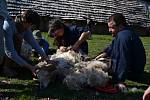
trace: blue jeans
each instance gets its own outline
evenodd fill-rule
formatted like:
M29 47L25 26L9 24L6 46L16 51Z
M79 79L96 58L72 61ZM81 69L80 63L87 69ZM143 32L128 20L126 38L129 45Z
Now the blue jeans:
M4 19L1 15L0 18L0 65L2 63L4 55L5 55L4 50L4 40L3 42L4 39L3 34L4 36L3 31L3 27Z

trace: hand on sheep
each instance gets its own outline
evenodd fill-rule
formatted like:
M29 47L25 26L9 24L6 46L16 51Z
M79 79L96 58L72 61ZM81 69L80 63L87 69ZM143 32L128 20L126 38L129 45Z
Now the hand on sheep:
M60 46L59 50L62 52L66 52L67 50L67 48L63 46Z
M67 47L61 46L58 50L62 52L66 52L70 50L74 50L73 46L71 46Z
M150 85L149 88L145 91L143 96L143 100L149 100L150 98Z
M105 58L107 54L105 52L101 54L96 57L95 56L95 60L97 60L101 58Z
M42 62L40 61L45 61L49 60L48 56L42 56L44 57L40 57L39 56L38 61Z
M67 47L67 52L69 50L73 50L72 46L68 46L70 47Z
M32 73L34 78L33 79L37 78L37 72L39 71L39 67L37 66L33 66L31 70Z
M127 86L126 88L125 84L121 83L118 83L116 86L120 91L124 93L128 91Z
M58 61L50 60L45 61L49 64L51 64L55 66L59 65L58 64Z

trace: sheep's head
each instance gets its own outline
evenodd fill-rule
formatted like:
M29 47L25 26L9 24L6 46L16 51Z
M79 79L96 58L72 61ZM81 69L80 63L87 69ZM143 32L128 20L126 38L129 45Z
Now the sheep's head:
M39 80L40 84L40 88L44 88L47 87L47 86L50 81L51 74L55 69L56 71L56 64L54 62L48 61L47 62L45 61L43 62L41 62L36 65L36 66L40 68L37 70L37 76Z

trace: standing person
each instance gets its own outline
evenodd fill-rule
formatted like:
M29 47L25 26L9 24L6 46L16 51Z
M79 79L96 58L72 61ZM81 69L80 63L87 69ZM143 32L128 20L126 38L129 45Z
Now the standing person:
M101 57L110 57L112 60L112 74L114 83L117 84L118 88L123 89L121 88L125 88L125 86L123 83L127 77L134 79L139 78L141 77L144 71L144 67L146 63L146 59L145 50L141 41L139 37L132 29L127 26L126 20L124 16L122 14L116 13L109 17L108 25L109 29L109 32L111 32L114 39L111 44L107 49L105 49L103 53L96 57L96 59L97 59Z
M79 27L75 25L70 26L66 26L62 21L58 19L59 20L55 20L52 22L50 31L51 35L49 36L54 36L54 40L56 41L56 44L58 47L59 48L63 51L64 51L64 48L61 46L67 47L72 46L72 48L73 50L81 52L83 54L87 55L88 53L88 44L86 40L89 38L90 34L90 32L88 31L89 30L83 27Z
M4 51L4 47L3 34L3 26L4 20L8 15L7 7L6 0L0 0L0 66L2 64L4 55L5 55Z
M21 16L21 22L19 23L14 23L12 19L8 16L5 19L3 27L4 33L4 44L5 52L7 56L4 61L4 70L7 69L10 65L10 68L13 62L13 61L21 66L26 68L30 70L34 75L35 73L36 68L28 63L19 55L20 53L22 39L23 39L29 43L41 56L42 60L46 60L47 58L46 54L45 53L40 47L39 45L34 38L32 34L31 27L33 24L37 24L38 21L39 23L39 17L38 13L35 12L31 10L27 10L23 12ZM8 71L6 70L6 72L10 73L9 69Z

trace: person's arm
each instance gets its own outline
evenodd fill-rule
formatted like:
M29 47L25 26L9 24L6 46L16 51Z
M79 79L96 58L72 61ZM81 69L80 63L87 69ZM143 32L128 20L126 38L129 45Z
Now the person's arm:
M49 47L49 43L44 39L42 39L39 41L40 47L41 45L47 55L48 53Z
M16 49L14 47L13 39L13 35L14 33L12 32L15 32L15 28L14 30L15 27L13 23L11 25L10 19L9 21L5 20L4 23L3 27L4 33L4 47L6 55L12 60L14 61L18 64L23 67L25 67L32 71L34 68L32 65L28 64L25 60L20 57L16 51Z
M27 64L27 62L20 57L16 51L14 47L13 39L13 35L15 31L14 26L14 24L11 24L11 20L7 19L9 20L5 20L4 23L3 27L4 31L4 47L6 55L11 59L17 63L22 66L23 65Z
M150 98L150 86L149 86L146 91L145 91L143 96L143 100L149 100Z
M88 33L90 32L83 32L79 38L75 43L72 48L73 50L77 50L82 43L88 39L90 34Z
M42 59L46 60L47 59L47 55L46 54L42 49L33 36L32 32L30 31L32 30L29 30L24 33L24 38L35 50L39 53L42 58Z
M113 48L114 43L114 39L111 44L105 48L102 52L101 52L93 59L99 60L97 59L103 58L110 57L111 52Z

